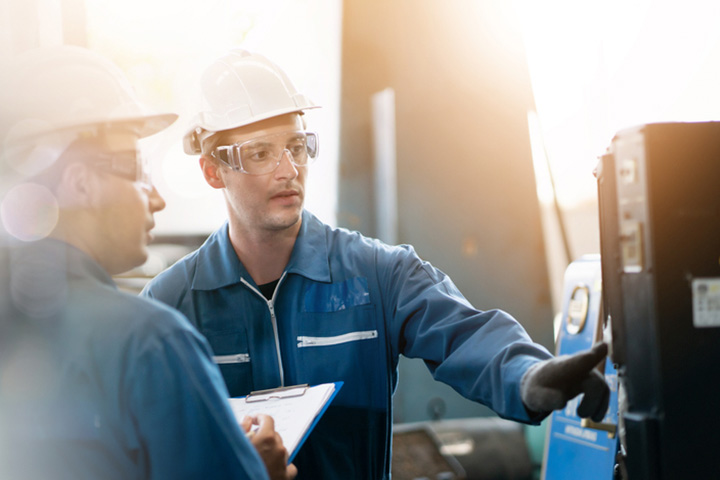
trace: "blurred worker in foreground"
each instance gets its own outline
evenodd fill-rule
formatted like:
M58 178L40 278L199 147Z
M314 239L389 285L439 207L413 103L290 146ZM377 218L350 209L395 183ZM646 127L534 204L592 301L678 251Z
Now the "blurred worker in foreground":
M292 478L297 470L286 466L287 454L268 416L253 420L260 425L253 438L259 448L255 450L231 412L221 374L213 361L206 341L181 314L163 304L119 291L111 277L145 262L155 214L166 205L152 184L138 150L138 140L168 127L177 117L173 114L144 114L121 70L105 59L80 47L62 47L26 52L3 73L2 150L2 244L0 258L0 479L91 479L260 479L269 478L263 459L277 478Z
M318 156L319 136L306 128L303 111L316 106L298 92L282 69L262 56L235 49L212 64L202 76L203 109L183 140L186 153L200 156L200 165L207 184L224 192L230 219L198 249L149 282L143 293L181 310L207 338L232 396L282 385L344 381L344 386L294 460L302 479L389 479L392 426L392 396L396 386L399 355L423 359L436 379L449 385L469 399L488 405L502 417L535 424L580 393L585 393L578 413L600 420L606 411L610 391L602 375L593 368L607 355L604 343L576 356L555 358L543 347L533 343L519 323L505 312L475 310L445 274L419 258L410 246L389 246L355 232L328 227L303 208L308 165Z

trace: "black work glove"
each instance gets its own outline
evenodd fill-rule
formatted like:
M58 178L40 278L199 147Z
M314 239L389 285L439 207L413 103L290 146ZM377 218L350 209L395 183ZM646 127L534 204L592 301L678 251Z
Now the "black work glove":
M563 408L567 402L581 393L585 394L577 410L577 416L582 417L590 417L593 421L600 422L603 418L608 407L610 392L603 375L594 368L606 357L608 349L606 343L598 343L590 350L570 355L565 355L539 362L531 367L522 377L520 386L521 398L527 409L533 412L544 413Z

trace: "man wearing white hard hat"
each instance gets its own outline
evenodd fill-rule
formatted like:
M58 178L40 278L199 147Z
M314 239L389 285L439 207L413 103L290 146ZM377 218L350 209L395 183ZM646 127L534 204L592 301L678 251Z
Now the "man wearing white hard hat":
M0 255L0 477L4 479L268 479L263 459L285 470L286 449L274 442L273 420L261 417L259 433L269 438L262 459L235 420L228 403L226 389L206 341L180 313L160 303L119 291L110 277L144 263L155 213L166 206L148 176L137 147L139 139L159 132L176 120L176 114L146 114L120 70L105 58L80 47L59 47L26 52L2 72L2 137L0 192L2 228Z
M309 165L319 154L318 134L307 129L302 112L316 106L296 89L281 68L261 55L235 49L213 63L201 77L204 106L184 138L185 152L200 157L200 165L207 184L224 192L229 219L202 246L151 281L143 293L181 310L208 339L231 395L285 385L341 381L345 384L294 460L302 479L389 479L392 426L392 396L396 386L399 355L423 359L436 379L449 385L468 398L489 406L502 417L535 424L578 394L586 394L577 412L600 421L607 407L610 389L594 367L607 355L604 344L575 356L554 358L543 346L533 343L519 323L504 311L479 311L466 300L446 275L418 257L411 246L390 246L353 232L325 225L302 207Z

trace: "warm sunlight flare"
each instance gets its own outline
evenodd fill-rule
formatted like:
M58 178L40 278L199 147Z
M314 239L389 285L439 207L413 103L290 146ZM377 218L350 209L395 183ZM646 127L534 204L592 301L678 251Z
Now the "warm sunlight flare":
M717 27L720 16L720 3L713 0L690 0L681 4L667 0L613 0L602 2L578 2L570 0L553 0L542 2L515 0L514 5L521 22L538 116L561 203L571 205L596 196L596 187L592 173L599 155L603 153L615 132L626 127L651 122L720 120L720 31Z

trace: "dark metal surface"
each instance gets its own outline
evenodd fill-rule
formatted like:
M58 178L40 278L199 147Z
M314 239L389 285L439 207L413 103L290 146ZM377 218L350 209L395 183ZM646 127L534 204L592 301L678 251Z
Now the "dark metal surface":
M630 480L669 480L691 478L716 478L720 471L720 418L715 401L720 394L720 326L699 327L694 316L692 286L694 279L720 279L720 122L648 124L619 132L614 139L608 156L604 157L599 183L605 305L612 316L614 357L627 395L627 405L623 414L626 435L623 441L627 455L624 463Z

